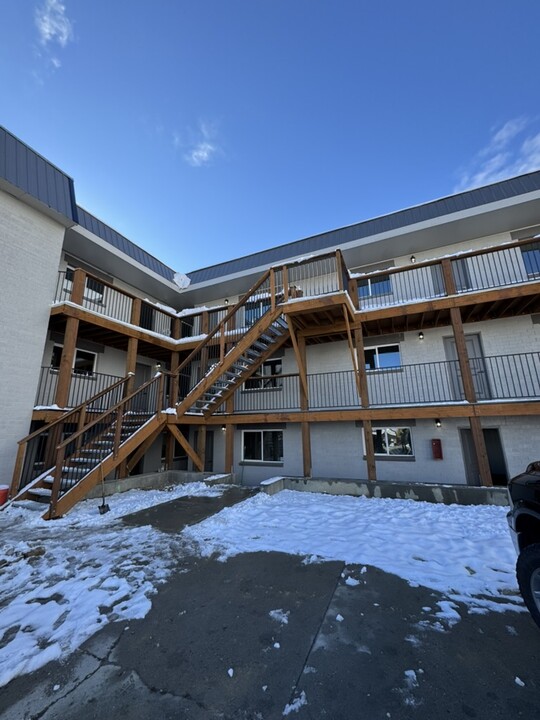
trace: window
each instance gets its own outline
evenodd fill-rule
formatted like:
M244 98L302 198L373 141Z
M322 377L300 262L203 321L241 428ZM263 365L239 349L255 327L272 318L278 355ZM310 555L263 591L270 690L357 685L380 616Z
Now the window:
M255 376L253 376L246 381L244 386L246 390L278 389L282 389L283 380L280 376L282 371L282 359L272 359L263 363Z
M388 428L373 428L372 431L375 455L390 456L413 456L413 451L410 428L400 427L390 427Z
M358 294L360 299L377 296L392 294L392 289L390 277L389 275L380 275L373 278L369 278L358 281Z
M393 345L384 345L365 349L365 366L366 370L378 370L396 368L401 367L399 344Z
M522 255L528 279L536 279L540 277L540 243L536 242L537 243L528 244L522 248Z
M92 376L95 371L96 357L97 357L95 353L77 349L75 353L73 366L72 370L74 374ZM60 368L60 364L63 347L59 345L55 345L53 348L50 365L51 369L57 370Z
M243 454L242 458L244 461L261 462L281 462L283 459L283 431L279 430L252 430L248 431L243 431Z
M267 312L271 304L270 297L265 297L245 303L245 326L251 326Z

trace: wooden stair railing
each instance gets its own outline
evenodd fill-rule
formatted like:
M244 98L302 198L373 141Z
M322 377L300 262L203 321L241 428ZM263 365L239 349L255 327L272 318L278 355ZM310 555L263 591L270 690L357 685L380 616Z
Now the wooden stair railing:
M77 425L75 433L84 427L90 414L95 417L96 413L102 414L123 395L128 382L133 377L131 373L117 381L72 409L63 413L56 419L23 438L18 443L18 450L9 493L10 500L27 485L47 472L53 466L56 447L61 440L66 425ZM35 472L36 456L41 449L43 456L40 471Z
M165 416L161 414L164 404L164 375L160 373L57 446L51 487L49 508L44 517L49 520L63 515L81 499L104 477L112 471L152 433L165 423Z

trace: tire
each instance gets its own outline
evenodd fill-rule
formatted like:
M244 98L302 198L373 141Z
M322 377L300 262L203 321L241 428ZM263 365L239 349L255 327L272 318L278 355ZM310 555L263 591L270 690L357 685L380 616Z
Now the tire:
M527 546L521 553L518 558L516 568L517 578L521 594L530 613L536 624L540 627L540 543Z

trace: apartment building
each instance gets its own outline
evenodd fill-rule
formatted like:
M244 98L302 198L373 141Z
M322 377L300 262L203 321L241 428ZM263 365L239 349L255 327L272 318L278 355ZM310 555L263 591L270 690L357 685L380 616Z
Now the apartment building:
M191 272L190 285L182 290L173 270L77 205L73 180L4 129L0 129L0 244L4 261L0 286L3 322L0 349L0 481L11 485L11 496L44 500L50 517L63 514L103 478L172 468L234 473L239 483L254 484L275 475L411 483L502 485L534 458L540 431L540 172L532 173Z

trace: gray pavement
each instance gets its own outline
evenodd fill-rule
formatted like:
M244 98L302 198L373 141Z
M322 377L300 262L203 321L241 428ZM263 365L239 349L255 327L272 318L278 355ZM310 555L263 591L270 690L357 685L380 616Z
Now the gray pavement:
M152 608L145 619L108 625L63 663L51 663L34 674L15 679L0 693L0 717L4 719L85 720L107 718L272 720L294 706L286 717L359 720L470 718L504 720L540 718L540 632L526 613L468 614L466 606L459 606L460 621L451 627L437 617L439 594L422 587L412 587L403 580L371 567L346 566L339 562L305 563L302 558L276 553L243 554L225 562L195 557L187 551L178 561L178 570L152 599ZM186 516L175 501L151 512L151 522L169 528ZM275 609L287 614L287 624L269 614ZM349 577L359 584L346 584Z

